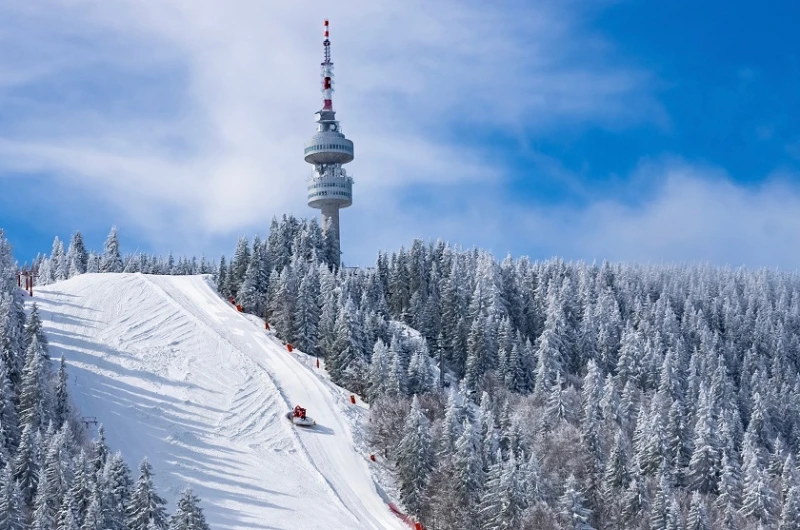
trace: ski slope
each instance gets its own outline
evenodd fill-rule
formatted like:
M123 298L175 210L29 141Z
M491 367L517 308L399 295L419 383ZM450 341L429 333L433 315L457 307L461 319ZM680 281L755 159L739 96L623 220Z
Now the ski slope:
M94 416L105 426L107 441L113 450L120 449L136 476L139 461L146 456L154 468L156 485L173 509L177 496L188 485L200 496L207 519L213 529L278 529L282 530L363 529L408 529L388 510L386 496L374 482L366 455L358 450L359 422L364 420L364 409L350 404L348 394L328 381L305 355L292 354L263 328L262 320L236 312L202 276L153 276L137 274L87 274L38 289L33 300L39 305L54 360L63 354L67 360L71 395L83 415ZM283 415L297 403L305 407L318 424L313 430L293 427Z

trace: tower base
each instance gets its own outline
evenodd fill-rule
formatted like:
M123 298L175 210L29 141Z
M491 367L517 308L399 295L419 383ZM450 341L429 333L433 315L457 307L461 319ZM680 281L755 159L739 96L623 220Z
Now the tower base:
M321 221L322 229L328 240L332 240L331 242L334 248L330 249L336 267L339 267L341 263L340 236L339 213L340 209L338 205L329 205L322 205L321 212Z

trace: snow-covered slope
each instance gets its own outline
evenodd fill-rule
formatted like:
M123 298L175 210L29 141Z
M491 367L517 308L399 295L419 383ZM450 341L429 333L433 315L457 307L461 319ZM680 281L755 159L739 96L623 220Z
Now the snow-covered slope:
M120 449L134 471L144 455L153 464L160 493L173 501L181 490L190 485L202 498L206 515L213 529L394 529L407 528L388 509L371 476L367 458L356 449L356 425L363 411L349 403L347 394L318 374L307 357L288 353L283 345L264 331L262 322L237 312L216 294L206 278L197 276L146 276L138 274L87 274L37 290L34 299L39 304L54 359L64 354L69 366L71 395L84 415L97 417L105 427L111 449ZM282 415L296 404L301 404L318 423L315 429L294 428Z

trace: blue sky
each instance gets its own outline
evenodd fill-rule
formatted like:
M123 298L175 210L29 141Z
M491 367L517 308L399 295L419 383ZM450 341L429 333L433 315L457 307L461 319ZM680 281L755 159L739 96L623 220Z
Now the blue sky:
M230 252L238 234L265 233L273 214L317 215L303 203L310 167L302 161L303 141L313 133L313 112L319 107L318 76L322 18L331 18L336 90L334 103L345 132L356 143L354 206L342 212L344 262L371 264L378 250L394 250L418 237L531 257L650 262L669 261L800 268L800 38L793 26L800 17L796 3L593 1L411 1L381 5L362 0L335 6L316 0L300 3L256 1L164 0L160 2L44 0L0 5L0 221L22 261L49 249L54 235L66 239L78 228L97 249L112 223L120 228L124 250L214 255Z

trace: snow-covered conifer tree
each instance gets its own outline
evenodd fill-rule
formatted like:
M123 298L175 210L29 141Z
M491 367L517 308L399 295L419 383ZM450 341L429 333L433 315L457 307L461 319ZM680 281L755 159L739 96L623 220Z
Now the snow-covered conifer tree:
M185 490L178 501L176 510L170 520L169 530L210 530L203 513L202 509L199 505L199 500L190 488Z
M429 476L433 468L433 448L429 422L422 411L418 400L415 395L412 400L411 408L405 422L403 430L404 434L397 448L396 463L401 499L412 513L419 513L424 501L425 490Z
M49 365L44 348L38 343L38 338L34 335L26 352L26 360L20 392L20 422L24 425L30 424L34 431L45 426L50 419L47 412L48 393Z
M152 480L152 468L145 458L140 465L140 475L130 499L130 504L128 510L128 526L130 530L167 530L167 516L165 510L166 501L156 493Z
M592 511L585 507L586 500L574 474L571 473L565 484L565 490L559 500L560 512L560 516L565 528L572 530L594 530L588 521Z
M410 360L408 370L408 391L413 394L422 394L429 391L433 386L432 376L427 348L423 341L415 350Z
M110 273L115 273L122 272L123 266L121 256L117 228L113 226L104 244L104 250L100 262L99 272Z
M710 530L711 528L704 499L699 492L695 491L692 496L690 510L688 518L687 530Z
M716 492L718 475L721 466L717 426L710 396L705 389L701 389L699 398L700 402L694 437L694 450L689 465L688 475L690 487L694 490L704 494Z
M797 486L791 486L784 501L779 524L778 530L800 530L800 491Z
M18 483L14 478L11 466L6 466L2 471L0 483L0 529L5 530L24 530L26 527L25 523L23 498Z
M300 282L296 301L294 319L296 330L296 341L298 348L305 352L313 355L317 355L317 349L321 311L318 301L317 294L320 288L318 268L311 266Z
M83 237L80 231L76 231L72 236L67 254L68 276L71 277L86 273L88 264L88 253L83 240Z

